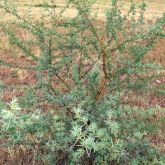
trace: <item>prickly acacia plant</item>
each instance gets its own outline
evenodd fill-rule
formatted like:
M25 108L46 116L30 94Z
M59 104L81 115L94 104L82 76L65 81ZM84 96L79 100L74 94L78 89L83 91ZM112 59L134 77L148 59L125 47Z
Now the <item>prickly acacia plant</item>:
M1 111L2 135L2 140L9 142L4 144L12 149L19 146L24 151L30 150L33 154L34 158L34 162L39 160L47 164L128 164L143 164L160 163L164 161L156 151L150 147L145 138L152 129L151 125L146 127L144 123L149 120L147 115L154 115L148 111L145 113L130 107L122 107L120 100L120 96L125 92L132 90L136 90L145 89L154 75L152 70L160 69L154 65L143 62L143 58L152 47L159 36L163 36L162 27L165 21L165 15L161 18L155 21L150 25L145 24L145 20L144 15L146 7L145 1L137 5L132 2L129 10L123 13L119 1L113 0L110 6L106 11L103 20L99 21L100 17L95 11L93 7L94 3L92 0L68 0L65 6L59 9L55 7L55 2L46 2L41 5L41 17L37 20L32 17L33 11L23 16L11 0L2 0L0 6L6 16L11 15L12 17L9 23L1 22L1 30L8 38L13 51L19 52L29 59L34 61L35 65L22 65L1 60L1 65L14 68L23 69L35 72L36 76L37 82L34 86L29 87L27 96L22 100L23 108L29 109L21 112L18 104L14 101ZM33 105L37 110L41 102L47 102L56 106L56 109L47 113L33 109L30 112L30 105ZM66 19L66 14L68 10L76 10L76 14ZM141 12L139 16L136 15L136 9ZM28 37L22 38L22 34L26 33Z

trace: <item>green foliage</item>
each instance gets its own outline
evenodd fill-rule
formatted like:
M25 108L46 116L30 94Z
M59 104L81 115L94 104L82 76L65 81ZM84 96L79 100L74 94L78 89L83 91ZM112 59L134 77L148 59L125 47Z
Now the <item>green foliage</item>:
M118 101L117 103L118 96L113 96L109 95L106 99L96 103L94 103L87 98L81 101L81 103L75 107L72 107L71 112L74 117L72 118L63 114L54 115L54 111L51 111L47 114L39 110L26 112L21 109L18 104L16 98L8 104L8 108L3 109L0 111L1 115L1 138L6 140L5 146L14 148L19 146L24 148L26 150L35 150L36 145L39 149L37 154L37 158L47 163L46 164L83 164L91 162L97 164L111 164L112 162L116 164L161 164L165 163L164 157L153 147L150 144L147 140L147 136L152 132L157 131L154 124L146 123L153 118L154 110L140 111L138 108L134 108L118 106Z
M25 151L31 151L35 160L39 160L46 164L99 164L118 164L116 165L128 164L132 165L137 164L165 164L164 158L155 147L153 147L147 139L150 133L157 130L155 125L148 122L153 119L154 114L153 110L143 110L132 107L122 105L121 98L122 94L126 94L131 91L137 91L151 89L148 82L154 78L155 74L148 74L161 68L149 63L143 61L145 55L150 51L158 37L163 36L162 30L165 20L164 16L151 25L145 24L144 13L146 9L146 5L144 0L141 5L134 4L132 0L130 8L125 14L122 14L119 0L113 0L111 5L106 11L103 23L98 22L97 16L92 7L94 0L68 0L67 4L58 13L55 9L56 3L48 3L44 2L41 9L41 18L37 21L32 18L31 13L21 16L15 6L8 0L2 0L0 3L0 8L7 14L11 15L15 18L10 22L0 24L0 28L4 35L9 39L11 48L17 49L27 58L35 61L36 65L30 66L21 66L0 60L0 64L7 67L30 70L34 71L36 75L37 83L28 89L24 98L21 99L20 108L15 98L7 107L2 103L0 123L1 140L4 140L3 146L9 147L13 150L16 148L24 148ZM77 14L70 18L66 19L63 14L70 8L76 9ZM44 112L41 104L48 104L51 108ZM21 38L20 32L29 34L27 38ZM35 54L34 48L38 50L39 54ZM140 16L136 15L138 9Z

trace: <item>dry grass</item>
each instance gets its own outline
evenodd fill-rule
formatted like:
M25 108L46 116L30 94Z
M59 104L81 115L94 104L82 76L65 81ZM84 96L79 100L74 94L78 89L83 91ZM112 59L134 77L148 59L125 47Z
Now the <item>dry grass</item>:
M39 19L40 17L41 7L40 5L44 2L41 0L17 0L13 2L15 3L17 7L19 12L24 14L29 12L29 8L32 12L31 14L35 19ZM151 19L154 17L159 17L165 10L165 1L163 0L158 0L150 1L152 0L147 0L148 7L147 8L146 13L145 15L147 19ZM97 0L96 4L93 7L98 9L98 18L102 20L104 19L104 10L110 6L110 0ZM61 8L65 6L66 2L66 0L55 0L55 3L52 4L56 6L56 9L55 9L57 13L61 11ZM70 8L62 15L65 17L74 17L77 13L75 9L71 8ZM123 12L129 8L130 4L129 0L121 0L120 3L121 8ZM5 17L4 20L6 21L11 18L9 16L9 18ZM136 0L136 2L140 3L142 1L140 0Z

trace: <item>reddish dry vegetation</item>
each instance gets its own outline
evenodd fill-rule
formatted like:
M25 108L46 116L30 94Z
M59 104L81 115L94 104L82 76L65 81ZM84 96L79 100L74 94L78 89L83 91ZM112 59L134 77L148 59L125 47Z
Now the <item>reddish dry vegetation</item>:
M12 150L12 151L9 155L6 150L0 149L0 165L33 165L31 164L38 165L45 165L40 161L34 161L34 158L33 151L29 151L31 150L25 152L23 149L19 149L18 151L18 149Z

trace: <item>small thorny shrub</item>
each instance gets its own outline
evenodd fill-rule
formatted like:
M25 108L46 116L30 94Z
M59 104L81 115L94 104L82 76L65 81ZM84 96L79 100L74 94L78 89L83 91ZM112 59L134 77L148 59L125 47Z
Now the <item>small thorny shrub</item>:
M64 165L80 164L117 165L139 165L143 164L150 165L161 165L165 164L165 157L146 139L151 133L159 131L154 123L148 122L154 118L155 110L151 109L145 110L134 107L124 105L121 98L131 92L152 90L149 82L157 76L157 71L163 69L155 64L143 61L144 57L153 47L159 37L164 37L163 26L165 23L165 14L148 25L145 21L145 15L146 5L145 1L136 4L131 0L130 7L126 12L122 13L120 1L116 0L112 0L105 12L105 16L101 22L98 21L99 17L93 6L95 1L91 0L68 0L64 6L56 11L56 2L47 0L40 6L41 10L40 17L37 21L32 16L32 11L24 15L20 13L16 3L10 0L1 0L0 7L4 17L10 15L12 19L6 22L4 21L0 22L0 31L8 38L12 53L17 59L17 52L21 52L27 59L31 59L36 65L20 65L16 63L9 63L8 61L0 60L1 66L34 72L36 76L36 82L33 86L25 87L25 96L19 100L13 99L9 104L0 103L0 136L2 148L6 149L10 160L15 164L22 164L13 158L16 151L21 152L25 155L23 160L25 164ZM76 10L76 14L68 18L64 16L68 9ZM45 112L41 105L44 103L50 105L50 108ZM21 33L28 33L28 37L22 38ZM7 88L5 84L1 84L0 88ZM19 86L13 86L9 88L16 88Z

